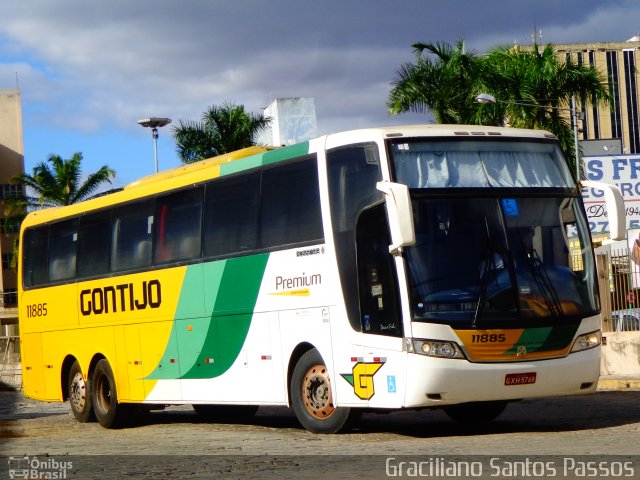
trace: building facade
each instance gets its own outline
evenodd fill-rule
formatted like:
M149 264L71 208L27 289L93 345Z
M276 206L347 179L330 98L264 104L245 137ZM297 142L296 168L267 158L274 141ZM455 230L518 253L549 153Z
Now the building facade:
M22 122L21 99L19 89L0 89L0 252L2 260L2 272L0 276L0 327L1 325L0 336L6 333L8 329L7 325L17 325L17 280L16 271L11 265L15 241L19 232L19 225L13 222L7 222L5 216L5 200L21 192L19 187L11 184L11 178L24 172L24 156Z
M600 141L593 144L600 152L584 151L585 155L613 153L631 155L640 154L640 127L639 123L640 83L640 35L623 42L568 44L556 44L555 48L558 55L565 59L571 58L573 62L597 68L606 78L612 98L611 105L595 107L582 100L577 98L583 121L578 125L581 129L580 140L584 141L583 148L591 141ZM605 140L614 140L609 145Z

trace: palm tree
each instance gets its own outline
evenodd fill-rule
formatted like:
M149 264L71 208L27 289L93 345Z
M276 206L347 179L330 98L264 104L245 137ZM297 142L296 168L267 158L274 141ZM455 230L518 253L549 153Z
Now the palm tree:
M11 182L22 187L24 194L6 199L4 207L5 212L5 226L20 224L28 211L44 208L68 205L88 199L93 194L105 183L111 183L111 179L115 177L115 171L105 165L82 181L81 163L83 158L81 153L77 152L69 159L63 159L58 155L50 154L46 161L38 164L34 167L31 174L22 174L12 178ZM15 238L13 249L12 267L16 268L18 237Z
M479 67L481 59L474 51L465 51L464 42L460 39L453 48L449 43L417 43L412 45L416 58L416 64L409 63L402 65L396 73L396 77L392 83L393 87L389 95L388 107L391 114L398 114L410 111L420 113L431 111L438 123L473 123L478 106L473 102L473 96L479 76Z
M22 186L25 192L24 196L13 199L9 206L14 207L18 206L23 210L28 210L73 204L87 199L93 194L105 183L111 183L111 179L115 177L115 171L105 165L95 172L88 175L86 179L82 181L82 174L81 165L83 157L80 152L75 152L70 159L63 159L58 155L50 154L46 162L41 162L34 167L32 173L19 175L12 179L12 183Z
M595 68L575 63L569 58L564 62L559 60L552 46L548 45L541 49L535 43L531 49L521 49L517 47L494 47L482 61L481 83L487 86L487 91L501 100L497 110L512 127L532 128L549 130L557 136L568 162L575 172L575 161L574 136L569 113L572 97L576 97L583 105L588 103L594 105L602 102L606 103L610 101L606 80ZM496 107L484 107L496 116Z
M190 163L255 145L254 137L257 133L268 127L270 120L262 115L246 112L244 106L226 103L221 106L212 106L203 114L201 122L189 121L179 121L177 125L173 127L172 132L177 145L178 156L183 163Z
M420 112L431 111L439 123L460 123L494 125L508 124L515 127L548 129L558 137L569 166L575 171L574 139L568 113L571 97L576 96L583 104L590 103L607 102L609 98L605 81L595 68L573 63L570 59L565 62L559 61L552 46L548 45L541 50L536 44L530 49L520 49L516 47L496 47L483 57L471 52L465 52L463 43L459 40L455 49L447 44L413 44L417 57L417 64L405 64L397 72L389 98L389 111L394 114L410 111ZM480 105L474 100L479 93L489 93L500 100L496 105ZM435 60L421 55L425 51L435 56Z

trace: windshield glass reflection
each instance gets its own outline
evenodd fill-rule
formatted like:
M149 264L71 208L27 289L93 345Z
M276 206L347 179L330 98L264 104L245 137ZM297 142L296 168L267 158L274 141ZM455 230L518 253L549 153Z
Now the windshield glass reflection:
M506 322L528 322L542 325L546 321L596 313L597 308L588 230L575 198L540 197L530 198L495 198L440 199L416 198L413 203L416 232L416 245L406 249L414 319L463 326L483 327L498 326ZM570 252L569 241L579 247Z

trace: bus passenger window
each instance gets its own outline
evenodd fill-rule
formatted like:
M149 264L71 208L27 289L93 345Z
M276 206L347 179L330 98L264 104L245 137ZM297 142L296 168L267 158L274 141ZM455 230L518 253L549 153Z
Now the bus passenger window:
M47 270L48 265L47 260L47 255L49 231L49 226L31 228L25 231L23 241L23 287L32 287L44 284L47 282L48 275Z
M102 213L87 215L81 218L79 230L77 271L79 278L94 276L104 274L108 272L108 266L111 235L111 221L110 212L100 212Z
M130 204L113 212L112 237L111 271L119 271L149 266L151 262L154 201L147 201L142 203Z
M157 202L156 216L158 224L156 229L155 250L155 263L162 263L199 258L201 249L201 230L202 198L203 188L198 188L179 192L159 198Z
M260 172L256 172L245 175L215 180L207 185L205 198L204 231L204 256L209 257L249 251L257 249L259 199L260 187Z
M322 242L323 232L320 205L317 164L315 159L309 159L265 169L262 178L260 208L260 248L278 247L291 244L314 241Z
M74 278L76 273L76 250L78 234L77 224L77 220L72 220L51 225L50 229L49 250L49 281L56 281Z

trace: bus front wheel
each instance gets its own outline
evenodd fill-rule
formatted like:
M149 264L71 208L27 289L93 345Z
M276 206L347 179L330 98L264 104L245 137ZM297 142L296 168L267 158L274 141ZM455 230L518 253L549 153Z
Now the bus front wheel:
M79 422L84 423L95 419L90 392L90 381L84 379L80 365L78 361L74 361L69 372L68 383L68 397L71 409L74 416Z
M92 376L91 389L91 394L94 412L97 419L101 426L108 428L117 428L123 425L128 420L129 412L129 405L118 403L115 381L111 367L106 359L101 359L96 365Z
M334 389L326 366L317 349L312 349L302 355L295 367L292 374L290 390L292 406L298 420L305 429L315 433L335 433L349 428L359 413L349 408L335 406L333 401Z
M474 402L448 406L443 408L446 414L452 419L458 422L477 424L491 421L498 417L506 408L508 402L502 401L487 401L485 402Z

